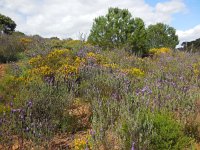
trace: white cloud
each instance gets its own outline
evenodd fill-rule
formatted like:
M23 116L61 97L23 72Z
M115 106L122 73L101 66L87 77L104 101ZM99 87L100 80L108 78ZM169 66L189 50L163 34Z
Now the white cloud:
M179 12L186 12L186 7L184 3L183 4L182 0L173 0L169 1L161 3L157 3L155 9L156 14L155 12L155 14L156 18L160 18L161 20L161 22L165 22L170 23L172 20L172 15Z
M182 42L196 40L194 39L200 38L200 24L194 27L194 28L183 31L179 30L177 30L177 33L179 37L180 43L181 45Z
M156 11L164 13L169 13L167 14L171 13L175 13L179 12L183 10L184 7L185 9L185 4L181 1L183 0L173 0L169 1L161 3L157 3L156 7Z
M152 24L158 22L170 23L172 19L172 15L175 13L184 12L186 7L182 0L169 0L166 2L161 3L157 3L155 7L151 6L144 1L146 0L72 0L13 0L0 0L0 12L6 15L11 17L17 24L17 30L24 32L28 34L39 34L46 37L55 36L64 38L68 37L77 38L79 33L85 33L89 34L90 29L94 18L100 15L105 15L109 7L113 7L126 8L132 13L134 17L140 17L144 20L147 25Z

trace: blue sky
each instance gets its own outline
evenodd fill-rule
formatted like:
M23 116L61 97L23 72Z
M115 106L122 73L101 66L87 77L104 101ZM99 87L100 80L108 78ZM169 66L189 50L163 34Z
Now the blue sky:
M200 15L199 17L200 11L200 0L184 0L185 5L186 3L187 8L187 12L183 14L176 14L174 17L174 21L172 23L173 26L181 30L184 30L189 29L199 24L200 24Z
M180 30L186 30L192 28L197 25L200 24L200 15L199 17L200 11L200 0L183 0L183 1L186 6L186 8L185 12L179 13L173 15L173 19L171 23L172 26ZM154 6L158 3L161 2L165 2L169 0L144 0L152 6Z
M100 15L105 15L109 7L113 7L126 8L132 13L133 17L138 17L142 18L147 26L150 24L155 24L158 22L162 22L174 27L177 31L179 38L180 42L186 41L190 41L200 37L200 18L198 14L200 14L200 0L0 0L0 13L1 13L10 17L17 23L17 30L18 30L30 35L38 34L47 37L56 36L62 38L66 38L70 37L75 38L79 38L80 34L83 33L88 35L93 22L94 18Z

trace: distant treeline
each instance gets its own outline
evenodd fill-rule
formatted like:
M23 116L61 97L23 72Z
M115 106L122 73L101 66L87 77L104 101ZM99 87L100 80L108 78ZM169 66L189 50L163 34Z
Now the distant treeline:
M199 38L193 41L188 42L184 42L180 45L183 47L179 49L182 50L192 52L200 52L200 38Z

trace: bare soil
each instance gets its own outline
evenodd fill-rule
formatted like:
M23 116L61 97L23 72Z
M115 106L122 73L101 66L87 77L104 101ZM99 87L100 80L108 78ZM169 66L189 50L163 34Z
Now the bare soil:
M5 72L6 64L0 64L0 79L4 76Z

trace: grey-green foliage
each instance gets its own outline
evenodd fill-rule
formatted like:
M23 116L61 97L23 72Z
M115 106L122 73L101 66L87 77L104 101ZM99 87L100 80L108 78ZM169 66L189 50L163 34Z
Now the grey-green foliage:
M111 48L117 47L124 46L133 33L134 29L134 20L132 17L131 13L126 9L113 8L109 8L108 13L106 16L101 16L95 19L91 30L88 39L88 41L96 45L104 47Z
M168 25L162 23L158 23L154 25L150 25L147 29L148 37L147 35L148 43L149 48L153 48L164 47L175 48L177 44L178 46L179 41L178 40L178 36L176 34L176 30L172 27L171 27Z
M21 44L20 39L23 36L19 36L3 34L0 37L0 62L3 63L11 61L15 61L18 60L18 56L17 55L21 52L23 52L24 48L25 47Z

